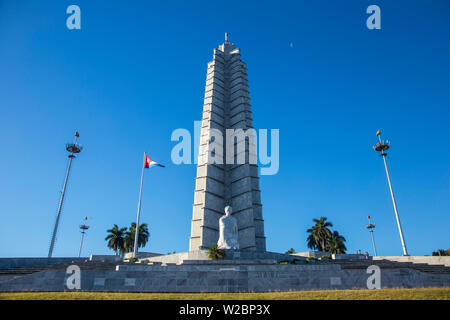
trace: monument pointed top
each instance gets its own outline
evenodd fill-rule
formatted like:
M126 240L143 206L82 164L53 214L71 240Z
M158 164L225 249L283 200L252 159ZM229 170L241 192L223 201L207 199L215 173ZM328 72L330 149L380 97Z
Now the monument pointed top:
M217 49L220 51L221 51L226 54L230 54L233 50L238 50L236 53L240 50L236 49L234 43L229 42L229 33L227 32L225 32L225 41L221 44L219 45Z

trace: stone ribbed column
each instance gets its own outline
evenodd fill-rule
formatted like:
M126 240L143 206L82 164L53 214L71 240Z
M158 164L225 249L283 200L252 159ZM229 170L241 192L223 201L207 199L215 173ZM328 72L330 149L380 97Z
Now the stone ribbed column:
M241 59L240 50L227 40L215 50L213 60L208 64L197 171L190 242L190 250L206 249L217 243L219 236L218 223L219 219L224 213L224 207L230 204L233 208L233 216L238 220L239 239L240 249L262 251L266 250L257 165L249 161L249 157L256 156L252 150L255 145L248 137L245 141L245 164L239 164L226 162L226 129L241 129L246 131L253 128L247 76L246 65ZM219 130L223 137L222 141L211 139L212 129ZM234 139L227 142L233 144L235 160L239 155L237 151L238 139ZM223 162L210 163L211 155L217 159L223 157Z

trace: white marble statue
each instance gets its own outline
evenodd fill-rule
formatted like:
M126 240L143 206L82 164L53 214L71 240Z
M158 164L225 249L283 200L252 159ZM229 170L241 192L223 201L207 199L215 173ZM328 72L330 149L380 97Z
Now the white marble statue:
M217 244L219 249L227 249L238 250L239 248L238 234L237 221L232 215L231 217L232 210L232 206L225 206L225 216L222 216L219 220L219 239Z

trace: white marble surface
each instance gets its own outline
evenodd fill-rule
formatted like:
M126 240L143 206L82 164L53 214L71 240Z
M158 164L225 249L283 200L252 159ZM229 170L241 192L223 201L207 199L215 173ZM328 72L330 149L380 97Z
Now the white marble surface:
M225 216L222 216L219 220L219 239L217 243L219 249L226 249L239 250L238 229L237 223L237 219L232 216L231 217L232 209L230 206L226 206L224 210L225 212Z

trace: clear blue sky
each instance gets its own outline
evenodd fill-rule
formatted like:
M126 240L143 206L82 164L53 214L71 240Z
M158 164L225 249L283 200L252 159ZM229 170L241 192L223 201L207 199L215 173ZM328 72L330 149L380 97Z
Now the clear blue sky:
M153 158L168 167L146 170L141 219L150 226L151 240L144 250L163 253L188 250L196 168L192 165L175 166L170 160L172 130L179 128L193 129L193 121L201 118L207 62L212 59L213 48L223 42L224 32L229 32L231 41L241 48L242 58L247 64L255 128L280 128L280 170L278 175L261 177L262 199L268 250L282 252L292 247L298 251L306 251L306 232L315 217L326 216L346 238L349 252L359 250L372 252L370 238L365 226L369 214L377 225L375 234L379 255L401 255L401 247L382 160L372 149L378 128L393 142L388 158L409 253L422 256L437 249L450 247L450 152L449 148L450 92L450 3L445 0L423 1L180 1L86 1L28 1L0 0L0 217L1 221L0 256L46 256L67 163L65 143L71 141L75 130L81 132L80 142L86 147L73 164L54 256L73 256L77 255L80 238L78 226L86 215L91 227L86 237L84 255L113 253L105 245L106 230L114 224L127 227L136 218L142 152L148 151ZM367 30L365 9L372 3L381 6L382 30ZM72 3L81 7L82 29L71 31L66 28L66 9Z

